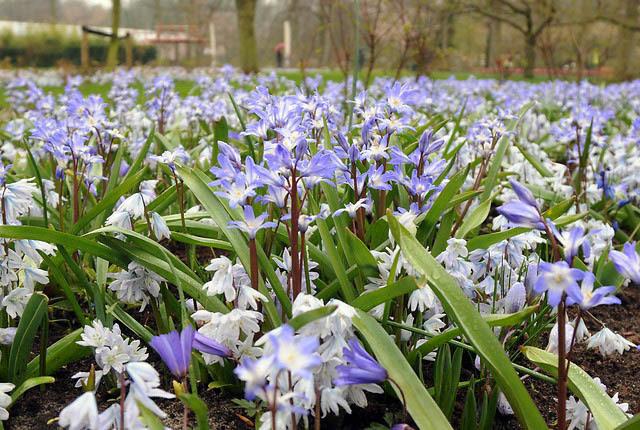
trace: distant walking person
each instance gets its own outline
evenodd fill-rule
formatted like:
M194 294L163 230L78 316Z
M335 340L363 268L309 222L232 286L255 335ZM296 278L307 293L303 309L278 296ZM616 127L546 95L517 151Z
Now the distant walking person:
M283 67L284 57L284 50L285 46L283 42L279 42L274 48L274 49L276 57L276 64L277 68L281 68Z

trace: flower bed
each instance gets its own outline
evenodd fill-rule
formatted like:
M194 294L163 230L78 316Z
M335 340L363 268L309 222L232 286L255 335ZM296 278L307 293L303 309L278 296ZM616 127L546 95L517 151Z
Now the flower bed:
M640 131L640 85L634 82L605 86L557 81L537 84L484 80L376 79L368 89L308 76L300 86L276 74L248 76L226 67L217 70L143 69L65 78L53 72L4 76L6 107L0 112L2 249L0 309L0 381L0 418L8 428L35 428L53 421L66 428L321 428L544 428L633 428L632 414L640 407L640 388L632 378L638 369L640 260L635 242L639 227L637 160ZM108 86L107 95L82 92L87 81ZM193 83L186 95L176 91L177 80ZM64 90L53 93L43 87L64 81ZM47 407L32 413L42 398Z

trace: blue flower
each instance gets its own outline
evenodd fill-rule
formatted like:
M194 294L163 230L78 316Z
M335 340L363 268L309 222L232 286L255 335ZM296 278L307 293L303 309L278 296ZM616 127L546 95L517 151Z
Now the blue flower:
M191 350L195 349L203 353L215 355L222 357L229 357L232 355L230 350L225 346L196 332L192 326L188 325L179 333L175 330L169 333L157 336L153 336L150 342L151 346L158 354L174 376L181 379L185 377L188 373L191 359Z
M623 252L612 250L610 251L609 256L617 271L626 278L631 280L634 284L640 284L640 258L636 251L636 245L635 241L630 243L624 243Z
M581 299L578 305L583 309L589 309L596 306L602 305L619 304L621 303L620 299L611 295L616 292L616 288L612 286L602 286L594 290L594 286L595 276L589 272L585 274L581 284Z
M538 266L539 272L539 276L534 286L534 291L539 294L547 291L547 300L550 305L554 307L558 306L565 292L567 296L567 305L570 305L581 302L582 296L577 281L582 280L585 274L584 272L578 269L572 268L564 261L554 263L540 262Z
M511 179L510 184L518 199L510 201L497 208L497 211L513 224L540 229L544 229L544 226L539 206L530 190L515 180Z
M187 375L190 363L192 347L195 332L192 326L186 326L180 334L175 330L169 333L152 337L150 344L153 349L158 353L173 375L178 378L182 378Z
M278 368L288 370L294 375L303 378L312 378L311 370L323 363L317 352L319 345L319 341L316 337L300 336L295 336L293 328L288 325L284 325L279 329L269 333L269 338L274 349L274 363Z
M343 349L343 357L348 364L337 366L338 377L334 380L334 384L337 386L378 383L386 380L388 376L387 371L372 357L367 353L357 339L354 338L349 341L349 348Z
M250 239L254 239L256 236L258 231L265 228L272 228L276 226L276 223L271 221L265 221L268 215L266 212L256 217L252 206L246 205L243 209L245 221L229 221L229 228L236 228L241 230L248 234Z

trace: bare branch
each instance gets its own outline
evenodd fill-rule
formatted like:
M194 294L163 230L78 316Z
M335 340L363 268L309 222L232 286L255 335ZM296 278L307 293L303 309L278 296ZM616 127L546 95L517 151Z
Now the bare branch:
M527 30L519 24L503 15L497 14L493 12L483 8L474 5L470 5L470 10L474 12L489 18L495 19L513 27L515 29L524 34L526 34Z
M637 32L640 31L640 25L632 23L614 17L601 15L596 17L596 19L602 21L610 23L618 26L628 30Z

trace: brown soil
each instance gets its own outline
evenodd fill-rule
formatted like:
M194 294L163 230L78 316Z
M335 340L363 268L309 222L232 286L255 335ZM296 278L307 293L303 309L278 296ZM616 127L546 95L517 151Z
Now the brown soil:
M56 418L61 410L80 394L80 389L73 387L72 374L88 370L93 360L93 356L64 367L54 375L56 382L42 389L36 388L28 391L10 411L12 417L4 424L7 430L31 430L56 428L55 422L50 425L46 423ZM637 377L640 373L640 351L633 349L622 354L604 358L598 352L586 349L584 344L578 344L573 354L573 361L594 377L599 377L608 388L609 395L619 392L620 401L629 403L629 413L640 413L640 382ZM401 406L395 397L380 395L369 395L369 407L363 409L354 407L352 415L328 416L323 421L323 428L350 429L363 429L374 423L384 424L392 416L392 422L399 422L401 418ZM623 303L619 306L604 306L594 309L592 314L611 329L622 334L634 343L640 343L640 287L628 287L619 296ZM210 424L211 429L252 429L251 420L232 401L233 396L213 389L199 393L209 408ZM524 382L548 424L553 427L556 421L555 404L556 395L554 386L533 378L527 378ZM183 408L178 400L161 400L157 403L168 415L165 424L170 428L181 428ZM521 429L515 418L496 415L495 429ZM107 394L104 384L98 392L98 398L101 408L105 408L117 397L117 393ZM461 413L466 390L460 390L453 419L454 423L458 421L457 415ZM586 322L592 333L599 330L599 325L593 318L587 318ZM432 385L431 364L426 364L424 373L428 385ZM167 378L163 383L164 389L170 389L170 382ZM463 380L468 379L467 372L463 369ZM151 351L151 361L158 361ZM54 340L57 334L51 333ZM465 362L464 367L472 366ZM66 328L58 326L60 331ZM530 366L530 362L521 364ZM156 368L163 368L160 363Z
M640 382L637 377L640 373L640 351L634 348L621 355L616 354L605 358L595 350L586 350L586 343L576 344L571 360L593 377L599 377L607 387L607 392L611 396L618 392L620 402L629 404L628 413L636 414L640 412ZM621 334L636 344L640 344L640 288L636 286L631 286L624 289L618 296L622 302L621 306L601 306L593 309L591 313L613 331ZM549 425L554 426L557 420L556 407L557 394L554 386L533 378L527 378L524 383ZM505 429L521 429L515 418L503 418L497 423L496 428ZM593 319L587 316L586 323L592 334L599 330L602 326Z

